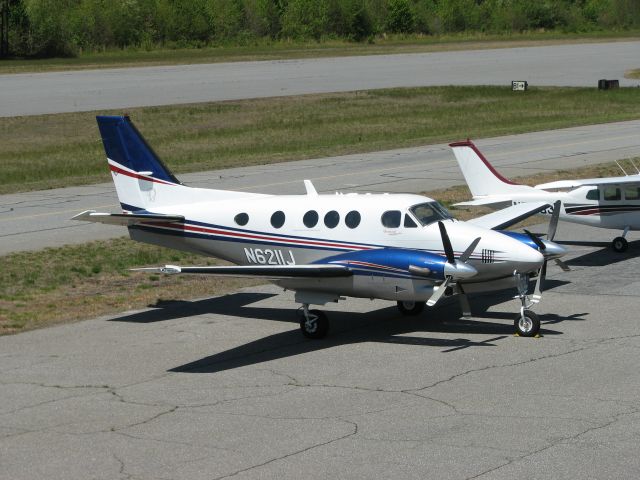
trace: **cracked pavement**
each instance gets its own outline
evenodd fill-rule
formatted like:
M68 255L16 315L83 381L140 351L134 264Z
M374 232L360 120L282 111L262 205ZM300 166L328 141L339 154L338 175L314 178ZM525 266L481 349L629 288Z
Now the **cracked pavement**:
M640 346L637 311L640 307L635 273L640 265L640 244L631 233L629 251L621 257L604 247L615 232L561 224L557 240L593 238L603 244L570 246L571 273L549 266L548 290L536 311L541 315L543 338L527 339L512 336L513 317L519 305L509 296L471 297L474 317L460 320L458 305L451 302L418 318L402 318L390 302L351 299L326 308L333 327L330 336L322 341L308 341L299 334L292 294L266 284L224 296L190 302L166 302L162 308L132 312L0 338L0 479L130 479L397 478L480 479L637 478L640 468L640 373L636 367Z

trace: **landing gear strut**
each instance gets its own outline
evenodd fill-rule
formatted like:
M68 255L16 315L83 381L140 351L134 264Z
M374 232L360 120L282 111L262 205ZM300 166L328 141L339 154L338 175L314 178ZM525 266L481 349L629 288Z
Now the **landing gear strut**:
M629 230L628 225L624 230L622 236L617 237L612 241L611 245L613 250L619 253L626 251L628 247L628 242L625 237Z
M315 339L319 339L323 338L327 335L329 328L329 323L325 314L318 310L309 310L309 304L302 304L302 313L300 321L300 327L303 335L308 338Z
M515 331L519 335L525 337L533 337L537 335L540 329L540 321L538 316L529 308L533 306L534 302L530 302L527 295L529 279L528 275L516 273L517 280L518 296L521 302L520 312L514 322Z

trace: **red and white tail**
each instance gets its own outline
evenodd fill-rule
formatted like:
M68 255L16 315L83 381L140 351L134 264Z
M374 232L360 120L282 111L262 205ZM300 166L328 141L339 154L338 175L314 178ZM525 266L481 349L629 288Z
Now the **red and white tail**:
M450 144L457 161L470 190L474 198L498 195L504 196L516 193L530 193L536 190L531 187L514 183L501 175L488 161L478 149L471 141L467 141L454 143Z

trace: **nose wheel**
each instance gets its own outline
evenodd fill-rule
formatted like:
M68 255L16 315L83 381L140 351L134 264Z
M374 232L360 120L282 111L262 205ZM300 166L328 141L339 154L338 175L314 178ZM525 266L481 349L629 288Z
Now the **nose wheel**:
M520 336L525 337L534 337L539 333L540 327L540 321L538 316L530 308L537 302L535 298L533 302L529 301L527 294L529 286L529 277L528 275L515 272L517 283L518 294L516 298L519 298L521 302L520 312L514 321L515 333Z
M533 311L529 310L523 308L519 315L515 318L514 326L517 334L524 337L532 337L536 336L539 332L540 328L540 321L538 316Z
M308 304L304 304L302 308L302 314L300 320L300 326L302 334L306 337L312 339L320 339L325 337L329 330L329 324L327 316L319 310L309 310Z

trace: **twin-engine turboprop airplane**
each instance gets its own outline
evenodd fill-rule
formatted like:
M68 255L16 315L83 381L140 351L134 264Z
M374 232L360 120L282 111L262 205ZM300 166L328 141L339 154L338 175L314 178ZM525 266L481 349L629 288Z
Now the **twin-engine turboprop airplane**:
M395 300L402 314L413 315L420 313L426 303L432 307L444 296L459 294L465 313L469 310L465 293L517 287L522 306L515 320L516 331L522 336L534 336L540 328L539 318L529 309L539 298L540 274L532 303L527 296L529 277L538 273L547 259L563 255L562 246L523 235L513 238L490 228L503 228L548 207L547 203L519 205L474 220L474 224L457 221L438 202L423 196L399 194L350 194L320 195L307 179L305 195L270 195L186 187L178 181L148 145L127 116L98 116L97 120L123 213L82 212L73 219L127 226L132 240L223 258L237 265L229 266L182 267L170 265L145 269L167 273L182 273L248 277L262 277L295 293L295 300L302 304L301 329L304 336L321 339L327 333L329 324L324 314L308 307L337 301L344 296Z
M554 202L561 201L560 220L602 228L623 230L623 234L612 241L612 248L618 252L623 252L629 247L625 237L629 231L640 229L640 174L615 177L556 181L531 187L514 183L500 175L470 140L450 144L462 172L473 196L473 201L463 202L456 205L486 206L498 208L529 202ZM550 214L552 210L548 210L544 213Z

